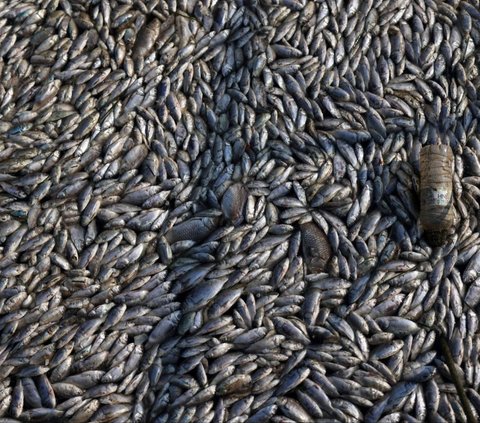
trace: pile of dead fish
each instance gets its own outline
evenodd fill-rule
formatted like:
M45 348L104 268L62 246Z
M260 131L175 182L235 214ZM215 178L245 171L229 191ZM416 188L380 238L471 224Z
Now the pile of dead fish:
M378 422L472 422L480 415L480 340L478 318L480 298L480 171L479 103L480 0L202 0L0 0L0 423L15 422ZM431 247L420 223L420 150L431 143L450 145L452 210L448 209L448 230L431 237L440 245Z

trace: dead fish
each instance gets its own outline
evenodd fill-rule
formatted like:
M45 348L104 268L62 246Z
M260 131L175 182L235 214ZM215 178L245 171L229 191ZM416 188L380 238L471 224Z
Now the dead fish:
M165 237L168 242L173 243L181 241L190 240L196 242L201 241L210 235L220 222L219 217L195 217L176 225L166 233Z
M244 212L248 196L248 190L243 184L239 183L235 183L228 188L222 197L221 206L224 215L226 219L236 225L240 224L244 219Z
M324 271L331 257L332 253L328 238L322 230L313 222L309 222L301 225L300 227L302 238L302 247L305 263L309 272L318 273Z

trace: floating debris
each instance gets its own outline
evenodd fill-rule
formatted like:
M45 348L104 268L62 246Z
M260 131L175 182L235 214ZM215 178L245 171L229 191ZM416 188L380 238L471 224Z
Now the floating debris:
M450 146L438 144L423 147L420 154L420 219L424 230L427 242L432 246L437 247L445 244L448 233L453 228L454 222L453 195L453 153Z

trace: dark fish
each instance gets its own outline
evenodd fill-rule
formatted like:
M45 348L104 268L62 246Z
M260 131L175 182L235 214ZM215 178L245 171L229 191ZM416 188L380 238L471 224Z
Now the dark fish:
M207 237L216 228L220 221L219 217L195 217L176 225L168 231L165 237L168 242L173 243L181 241L190 240L197 242L201 241Z
M221 206L223 212L226 219L236 225L240 224L244 218L244 212L248 196L248 190L243 184L239 183L235 183L229 187L222 197Z
M327 237L323 231L313 222L301 224L302 246L304 260L308 270L313 273L318 273L324 271L332 255L332 251Z

